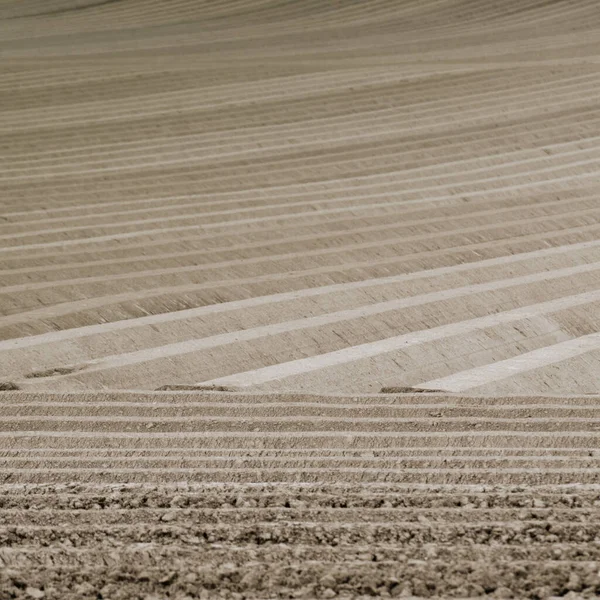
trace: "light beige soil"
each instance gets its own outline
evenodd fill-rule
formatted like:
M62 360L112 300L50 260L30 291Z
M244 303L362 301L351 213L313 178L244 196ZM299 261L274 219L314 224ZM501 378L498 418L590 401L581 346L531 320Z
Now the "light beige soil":
M600 179L598 46L600 17L594 3L583 0L547 3L532 0L491 3L421 0L334 3L258 0L212 2L140 0L111 1L4 2L0 8L0 281L0 382L10 381L26 390L143 389L199 384L283 391L376 393L383 387L433 388L464 393L599 393L600 343L597 318L600 308Z
M600 142L600 11L594 1L326 0L4 0L0 2L0 599L316 598L412 597L578 598L600 596Z
M600 411L596 396L484 398L403 393L368 396L252 395L230 392L166 391L149 393L99 393L69 394L4 392L0 412L0 594L7 598L209 598L462 597L488 596L498 598L594 597L599 591Z

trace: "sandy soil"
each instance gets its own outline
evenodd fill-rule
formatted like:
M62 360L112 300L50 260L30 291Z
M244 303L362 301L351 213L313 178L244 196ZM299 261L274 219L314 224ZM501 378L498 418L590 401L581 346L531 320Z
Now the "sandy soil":
M403 0L335 1L311 0L5 0L0 3L0 598L67 599L450 597L578 598L599 596L600 416L600 143L600 10L590 0Z
M418 386L464 393L597 393L600 358L597 317L600 307L600 257L598 63L600 15L588 1L479 3L453 0L342 2L235 0L213 3L173 0L168 9L158 0L105 1L4 2L0 8L0 211L0 379L30 390L144 389L204 383L260 389L375 393L388 386Z
M467 397L432 394L389 394L358 397L185 391L117 393L4 393L0 411L0 594L7 598L233 598L488 597L501 598L596 597L599 591L600 411L597 397Z

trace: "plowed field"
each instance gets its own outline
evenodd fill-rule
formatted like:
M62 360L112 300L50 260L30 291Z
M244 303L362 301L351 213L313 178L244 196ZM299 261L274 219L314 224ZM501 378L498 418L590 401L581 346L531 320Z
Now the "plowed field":
M591 0L168 0L0 0L0 599L69 599L446 597L575 598L600 596L600 7Z

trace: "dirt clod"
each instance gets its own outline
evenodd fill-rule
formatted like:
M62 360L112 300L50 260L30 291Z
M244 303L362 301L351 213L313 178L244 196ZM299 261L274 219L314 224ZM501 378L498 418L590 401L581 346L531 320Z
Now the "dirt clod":
M21 389L19 385L13 382L9 381L0 381L0 391L16 391Z
M56 367L52 368L38 371L34 371L25 375L26 378L44 378L71 374L81 370L85 369L85 365L78 365L74 366Z

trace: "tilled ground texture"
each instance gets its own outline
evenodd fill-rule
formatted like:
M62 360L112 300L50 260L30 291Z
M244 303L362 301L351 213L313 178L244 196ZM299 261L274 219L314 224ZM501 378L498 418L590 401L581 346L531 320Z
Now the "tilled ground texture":
M1 0L0 15L0 388L67 391L207 385L281 392L378 393L382 387L416 387L471 394L599 393L600 315L600 11L594 0L346 0Z
M600 594L600 7L591 0L0 0L0 600L116 600L409 597L581 598Z
M499 398L396 394L357 397L199 392L26 394L5 391L1 407L0 498L0 598L240 598L475 597L511 598L594 597L600 593L600 464L600 411L596 397Z

